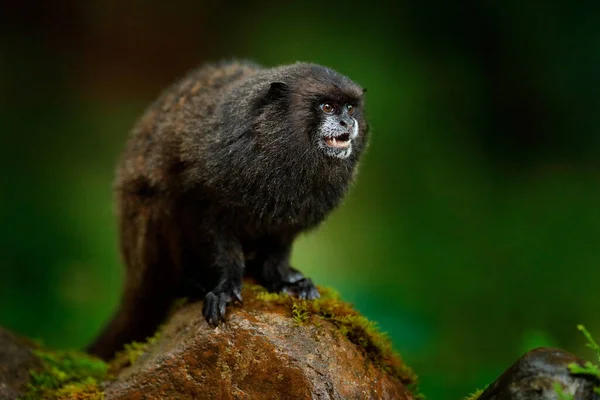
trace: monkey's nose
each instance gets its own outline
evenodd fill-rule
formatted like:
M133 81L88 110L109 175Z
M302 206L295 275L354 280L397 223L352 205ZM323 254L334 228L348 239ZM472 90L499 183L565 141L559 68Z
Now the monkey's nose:
M349 128L353 126L354 124L354 119L348 118L344 118L339 120L339 122L341 126L345 128Z

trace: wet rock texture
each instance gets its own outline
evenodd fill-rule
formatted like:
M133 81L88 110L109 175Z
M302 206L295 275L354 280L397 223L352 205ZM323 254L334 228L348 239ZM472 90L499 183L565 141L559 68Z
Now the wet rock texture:
M555 384L559 383L564 394L569 395L575 400L598 400L600 397L594 393L594 386L599 386L597 378L585 375L574 375L569 372L568 365L575 362L583 367L584 361L563 350L551 348L537 348L527 353L518 360L479 396L477 400L562 400L555 388Z
M20 395L29 379L29 370L33 368L38 368L40 364L39 360L31 353L32 343L26 340L19 338L10 332L0 326L0 399L5 400L17 399Z
M201 303L186 305L174 315L163 329L159 340L131 366L121 371L116 381L106 388L106 399L295 399L410 399L414 398L401 381L374 364L365 356L365 352L342 335L337 327L323 319L299 324L290 316L290 310L280 305L257 301L250 293L244 292L245 306L231 306L228 312L228 323L217 328L210 327L202 318Z

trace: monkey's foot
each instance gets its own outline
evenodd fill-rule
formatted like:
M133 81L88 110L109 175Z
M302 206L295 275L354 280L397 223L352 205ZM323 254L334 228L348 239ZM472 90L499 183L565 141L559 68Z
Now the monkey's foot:
M222 289L218 287L205 295L203 309L203 314L208 323L217 326L220 322L224 322L227 304L234 300L242 302L241 289L241 283L238 284L230 283L226 289Z
M282 293L286 293L299 298L300 299L312 300L321 297L317 289L310 278L303 278L294 282L282 282L280 290Z

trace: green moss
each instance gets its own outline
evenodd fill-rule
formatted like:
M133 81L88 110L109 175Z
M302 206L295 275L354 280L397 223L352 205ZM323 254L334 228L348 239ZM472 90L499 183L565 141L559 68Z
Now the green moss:
M339 293L335 289L327 287L319 287L319 290L321 295L320 299L339 300L341 301L341 297Z
M483 390L478 390L473 393L465 398L464 400L475 400L479 398L479 397L483 392Z
M56 399L63 400L69 399L80 400L97 400L105 398L99 383L107 378L108 365L99 359L79 352L70 351L66 352L45 350L40 348L32 351L34 355L41 360L41 368L29 371L31 377L22 400L45 399L52 400Z
M267 293L268 292L265 287L262 286L257 284L252 281L248 280L249 281L244 281L244 288L254 293L255 294L263 293Z
M278 304L286 304L290 302L290 296L286 294L280 293L270 293L265 291L263 292L259 292L256 294L256 298L263 301Z
M398 379L410 387L416 392L416 376L410 368L404 365L399 356L393 351L390 339L387 335L379 331L378 326L361 315L349 304L341 301L338 293L332 289L319 287L321 298L310 301L302 300L285 294L271 293L266 292L263 288L250 285L258 300L285 306L289 308L292 317L296 325L301 325L314 316L312 323L317 326L321 326L320 320L329 322L338 328L339 332L364 351L366 355L375 365Z
M109 375L114 376L122 369L135 363L139 357L148 351L149 347L157 342L161 336L162 326L157 329L157 330L154 336L150 337L144 342L132 342L125 345L123 350L117 352L114 358L109 362Z

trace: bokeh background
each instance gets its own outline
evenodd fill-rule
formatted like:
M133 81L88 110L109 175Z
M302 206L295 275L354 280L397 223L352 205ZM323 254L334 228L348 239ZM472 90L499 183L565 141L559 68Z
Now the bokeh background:
M294 263L319 283L332 286L390 334L397 349L419 374L423 393L433 399L457 399L490 382L522 352L539 345L554 345L587 357L576 323L582 323L600 336L600 267L600 6L591 2L447 1L378 3L357 1L240 2L176 0L165 2L106 0L66 2L29 1L3 6L0 18L0 325L58 348L85 346L110 316L118 301L122 280L111 191L114 166L130 127L163 88L199 63L226 58L249 58L268 66L303 60L329 65L368 88L367 105L373 136L356 184L343 206L316 232L299 239L294 249Z

